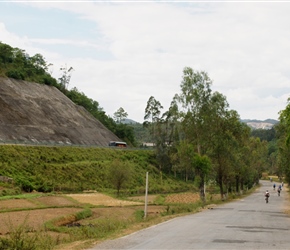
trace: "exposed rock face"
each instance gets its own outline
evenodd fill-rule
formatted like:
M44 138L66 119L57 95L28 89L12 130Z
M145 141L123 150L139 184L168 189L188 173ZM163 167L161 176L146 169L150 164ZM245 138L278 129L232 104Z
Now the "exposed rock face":
M100 122L82 107L75 104L55 87L34 83L7 78L0 77L0 142L7 142L12 141L57 144L72 144L87 145L108 146L109 141L119 141L120 139L109 130Z

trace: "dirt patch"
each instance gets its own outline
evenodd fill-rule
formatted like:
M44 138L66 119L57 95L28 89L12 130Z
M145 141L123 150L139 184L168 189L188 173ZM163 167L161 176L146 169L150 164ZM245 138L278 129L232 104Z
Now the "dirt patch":
M73 200L68 197L62 196L43 196L45 197L40 197L35 200L38 202L46 206L70 206L79 205L79 203Z
M144 203L140 202L131 201L119 200L111 197L110 196L99 193L93 193L89 194L88 193L84 194L71 194L67 195L67 196L72 198L81 203L89 204L97 206L118 206L123 207L121 206L140 205Z
M196 202L200 200L199 194L195 193L184 193L182 194L173 194L166 197L166 203L192 203Z
M30 208L34 208L38 206L34 203L28 200L24 199L12 199L10 200L1 200L0 203L0 211L6 210L9 209L19 209Z
M74 194L58 196L43 196L29 199L22 199L0 200L0 220L0 235L4 235L16 227L24 223L33 230L41 228L45 222L63 216L73 214L82 210L84 208L74 208L70 206L80 206L84 204L89 204L97 206L105 206L107 207L93 208L93 216L86 220L88 221L93 219L114 217L123 220L129 220L137 210L144 210L144 202L145 198L144 196L134 197L132 201L119 200L100 193L87 193L83 194ZM147 209L148 216L154 216L165 211L166 207L164 206L148 206ZM156 195L148 195L148 203L155 201ZM6 211L15 209L23 211ZM43 207L57 207L55 208L45 208Z
M141 202L145 202L145 195L141 196L139 196L131 197L130 200ZM148 195L147 198L147 202L150 203L154 203L156 199L158 196L159 195Z
M71 206L81 206L84 204L89 204L97 206L106 206L106 208L97 208L93 209L93 218L110 217L114 216L120 218L129 219L137 209L144 209L144 203L136 201L128 201L115 199L107 195L96 193L86 193L84 194L73 194L61 196L43 196L35 198L31 198L30 200L22 199L0 200L0 219L0 235L4 235L16 227L25 223L25 225L34 230L39 229L46 222L55 218L75 213L80 211L84 208L74 208ZM163 208L159 208L148 208L148 213L159 213ZM13 209L23 211L8 211ZM44 207L57 207L55 208L49 208L45 209ZM136 208L127 207L132 206Z
M82 210L81 208L51 208L49 209L44 209L24 211L10 212L4 213L0 213L0 233L1 235L5 234L9 232L14 228L20 225L24 224L33 230L36 230L41 228L45 222L61 216L65 216L66 215L75 213Z

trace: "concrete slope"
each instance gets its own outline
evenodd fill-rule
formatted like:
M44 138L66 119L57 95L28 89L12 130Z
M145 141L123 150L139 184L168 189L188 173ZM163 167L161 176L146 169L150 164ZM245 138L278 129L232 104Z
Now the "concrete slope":
M87 145L108 146L109 141L114 140L121 140L109 130L100 122L82 107L75 104L56 88L51 86L23 81L7 78L0 77L0 142L7 142L11 141L55 144L70 144Z

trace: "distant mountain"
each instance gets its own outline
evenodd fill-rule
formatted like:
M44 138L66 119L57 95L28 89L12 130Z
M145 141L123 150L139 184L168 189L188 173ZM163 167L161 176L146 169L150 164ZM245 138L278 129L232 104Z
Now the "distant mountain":
M247 119L242 119L241 121L245 123L250 127L253 129L270 129L276 124L280 122L278 121L273 119L259 120L253 119L255 120Z
M273 119L260 120L254 119L241 119L241 122L245 123L250 127L253 129L270 129L280 121ZM131 119L130 119L127 118L122 121L123 124L135 125L139 127L140 124L142 128L142 123L137 122Z
M127 119L125 119L120 123L127 124L137 124L139 123L131 119L125 118Z

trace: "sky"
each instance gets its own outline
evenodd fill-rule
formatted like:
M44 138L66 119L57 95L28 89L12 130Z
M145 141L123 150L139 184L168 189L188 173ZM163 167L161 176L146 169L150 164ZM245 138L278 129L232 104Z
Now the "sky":
M206 71L212 82L211 90L220 92L226 97L230 109L236 110L242 119L279 119L279 112L286 108L287 100L290 96L290 1L152 1L148 0L136 1L20 1L0 1L0 42L25 50L31 56L40 53L51 66L48 71L56 78L61 77L61 67L73 68L68 89L75 88L98 103L111 118L121 106L127 113L129 118L141 123L144 121L145 109L151 95L164 107L162 113L166 112L175 94L179 94L184 68L189 67L196 71Z

